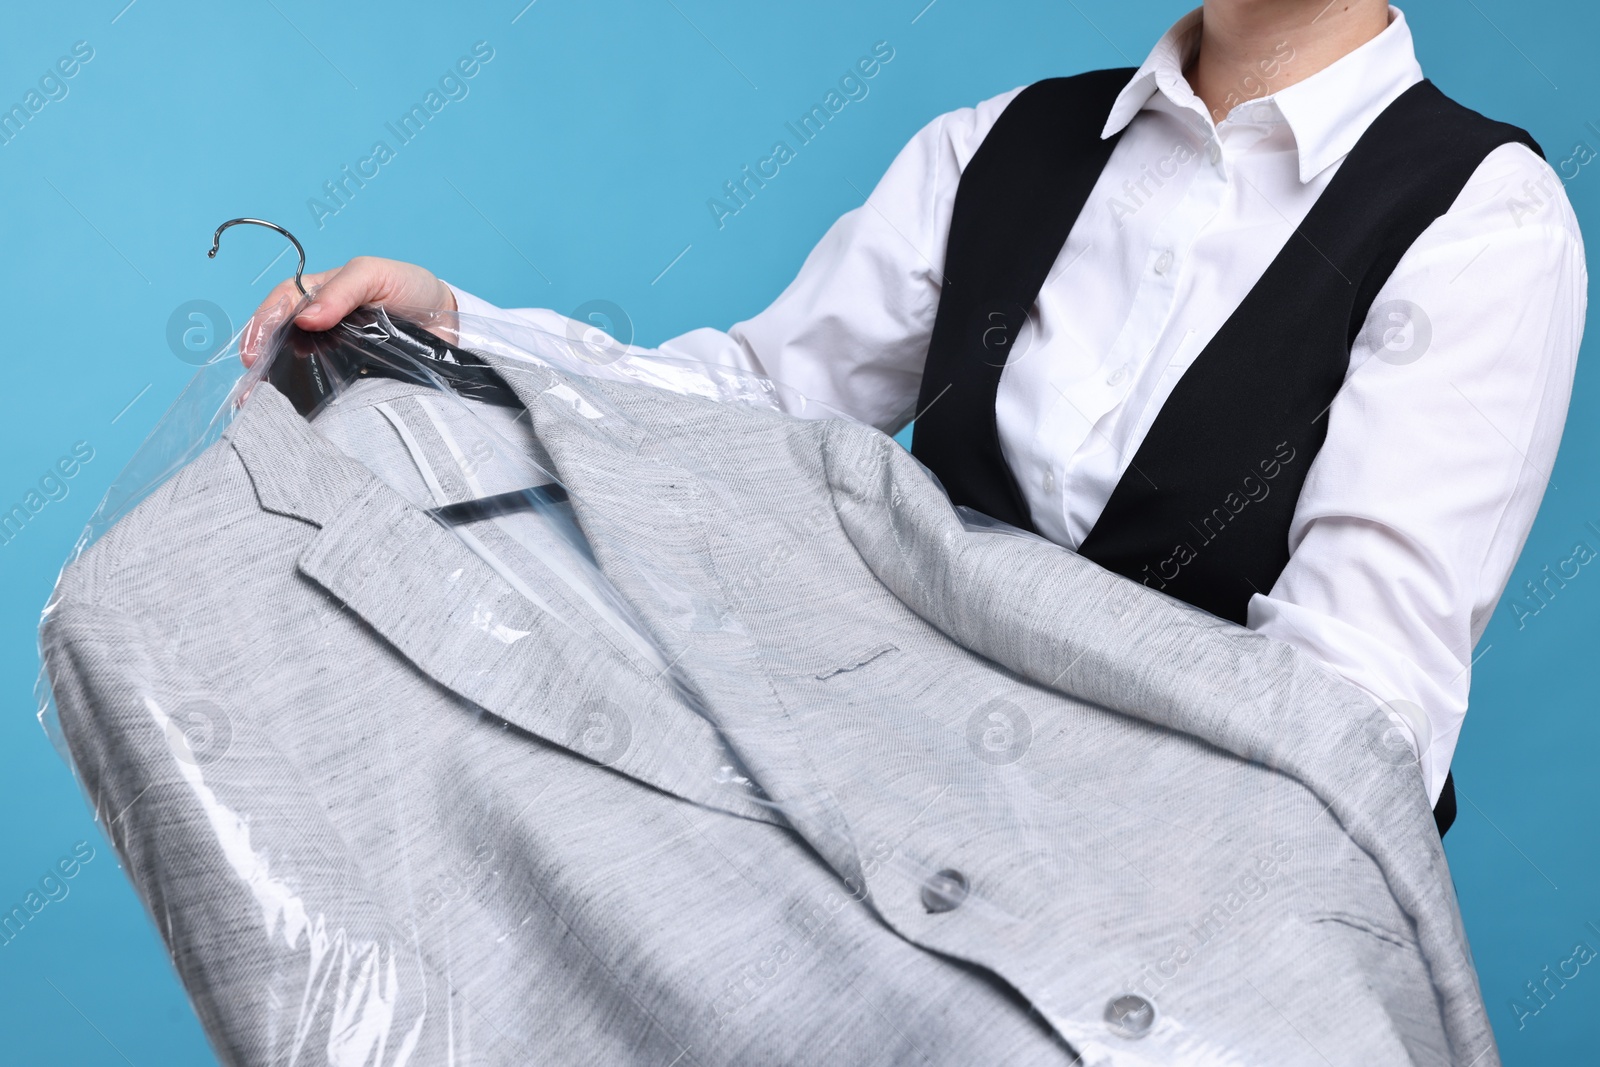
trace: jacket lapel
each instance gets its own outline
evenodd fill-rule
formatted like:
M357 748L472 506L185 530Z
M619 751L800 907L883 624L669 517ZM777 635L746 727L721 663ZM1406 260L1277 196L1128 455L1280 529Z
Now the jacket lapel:
M607 575L655 622L658 638L677 675L693 688L719 733L782 817L849 884L861 884L862 864L851 824L815 762L821 746L785 704L770 676L773 653L793 653L747 631L733 610L753 522L738 498L740 482L709 465L691 466L683 457L703 457L705 433L722 433L726 448L784 449L782 434L757 432L753 424L724 422L728 408L689 397L665 398L659 389L556 371L572 361L552 343L536 352L547 361L515 360L493 352L481 352L524 402L539 442L548 452ZM695 405L705 405L719 416L708 424L695 418ZM767 587L763 597L781 596L777 587Z
M261 383L228 433L265 510L301 519L321 528L299 557L298 569L354 611L415 668L469 703L542 739L687 800L763 821L779 821L732 768L735 762L710 723L680 699L664 676L639 656L630 657L596 635L575 607L567 618L532 604L450 531L317 435L270 384Z

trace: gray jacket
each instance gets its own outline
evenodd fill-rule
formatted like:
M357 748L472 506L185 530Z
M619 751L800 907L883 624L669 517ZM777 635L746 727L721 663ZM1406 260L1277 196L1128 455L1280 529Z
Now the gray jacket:
M881 433L841 420L815 422L508 363L502 369L530 410L489 452L558 474L592 555L621 598L612 611L492 521L470 525L470 543L426 516L403 477L399 444L433 457L432 501L475 496L458 448L418 414L423 391L387 384L311 426L262 384L221 442L180 471L66 570L43 626L46 667L74 761L223 1059L240 1064L1069 1064L1498 1064L1443 855L1416 767L1390 754L1390 723L1367 698L1287 646L1193 610L1036 538L967 528L922 468ZM363 465L329 443L344 436L385 454Z

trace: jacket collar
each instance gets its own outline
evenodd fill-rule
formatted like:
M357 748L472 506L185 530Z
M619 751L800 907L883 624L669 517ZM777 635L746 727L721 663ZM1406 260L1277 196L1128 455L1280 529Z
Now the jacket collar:
M377 479L365 466L345 455L311 428L281 393L265 381L259 381L249 388L247 400L224 435L246 468L262 509L324 527L342 510L349 500Z
M1299 180L1304 184L1347 155L1361 135L1392 101L1423 78L1405 16L1398 8L1389 7L1389 24L1380 34L1317 73L1277 92L1245 101L1236 107L1268 108L1271 120L1283 121L1291 128L1297 149ZM1208 138L1214 137L1216 126L1202 101L1195 95L1182 74L1200 44L1202 8L1181 17L1158 42L1115 101L1101 135L1108 139L1127 127L1141 110L1161 110L1178 118Z

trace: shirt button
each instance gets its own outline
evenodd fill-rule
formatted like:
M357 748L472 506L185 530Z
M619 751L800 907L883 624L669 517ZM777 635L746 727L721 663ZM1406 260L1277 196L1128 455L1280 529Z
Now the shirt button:
M1253 120L1257 123L1269 123L1272 119L1273 115L1271 106L1261 105L1255 108L1253 112Z
M1157 258L1153 264L1153 268L1158 275L1164 275L1172 266L1174 257L1170 251L1163 251Z
M1043 491L1048 494L1054 493L1056 485L1054 474L1052 469L1047 469L1044 474L1043 479Z
M921 900L928 913L940 913L954 910L966 899L968 892L968 883L966 878L961 872L951 869L945 869L929 877L925 882L921 891Z
M1126 1038L1135 1039L1144 1037L1152 1028L1155 1018L1155 1006L1143 997L1132 994L1124 994L1109 1001L1105 1010L1105 1021L1114 1034Z
M1115 386L1121 383L1128 375L1128 368L1125 364L1116 368L1106 379L1108 385Z

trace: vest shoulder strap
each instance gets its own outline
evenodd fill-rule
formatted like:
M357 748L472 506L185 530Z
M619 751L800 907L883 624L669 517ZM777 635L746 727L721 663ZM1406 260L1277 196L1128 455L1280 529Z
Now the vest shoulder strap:
M959 180L948 237L940 298L918 399L912 452L939 477L954 501L1023 528L1031 528L1024 501L1001 454L995 420L995 401L1001 370L1028 329L1028 314L1118 138L1099 137L1112 105L1135 71L1127 67L1035 82L1013 98L972 157Z

